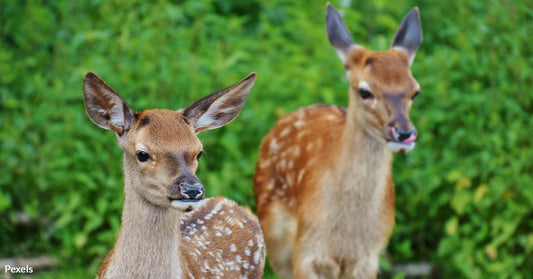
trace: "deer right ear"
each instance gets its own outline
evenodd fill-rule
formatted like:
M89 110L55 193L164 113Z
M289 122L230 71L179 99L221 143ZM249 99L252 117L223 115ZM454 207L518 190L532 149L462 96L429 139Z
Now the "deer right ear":
M422 30L419 12L418 8L415 7L405 16L400 25L396 34L395 35L391 44L391 48L396 48L402 50L406 55L409 61L410 66L412 64L417 50L422 41Z
M214 129L225 125L235 119L240 112L256 80L256 73L253 72L234 85L230 87L220 90L202 98L186 108L177 111L181 113L191 121L196 133L206 130Z
M354 42L350 33L344 21L341 16L335 8L329 3L327 3L326 28L327 33L329 41L333 45L337 52L342 62L346 65L346 59L349 53L353 48L358 47Z
M102 79L92 72L87 73L83 82L83 88L86 112L93 123L105 129L112 130L120 137L124 135L132 127L135 117L135 112L128 105L121 96Z

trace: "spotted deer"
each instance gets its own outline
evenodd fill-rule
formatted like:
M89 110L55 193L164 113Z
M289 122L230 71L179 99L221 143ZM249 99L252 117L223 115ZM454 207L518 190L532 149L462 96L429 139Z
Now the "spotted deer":
M280 278L377 278L379 252L386 246L395 222L394 215L395 193L392 176L392 152L407 152L414 148L417 133L409 117L409 112L414 98L418 95L419 87L410 70L415 54L422 40L422 33L418 9L414 8L402 21L389 50L376 52L355 44L340 14L328 3L327 7L326 26L328 36L346 69L349 82L349 104L347 109L332 105L314 105L299 109L282 117L265 137L260 146L259 157L254 178L254 188L258 214L264 234L271 265Z
M239 206L234 202L220 197L204 199L205 189L195 174L198 167L198 160L203 151L202 145L196 134L201 131L217 128L230 122L239 114L256 79L256 74L252 73L233 86L211 94L178 111L153 109L135 112L114 89L93 73L87 73L83 83L85 105L88 116L96 125L115 132L120 147L124 152L123 160L124 170L124 201L121 226L114 248L106 255L96 278L261 278L263 273L265 250L262 232L258 221L250 211Z

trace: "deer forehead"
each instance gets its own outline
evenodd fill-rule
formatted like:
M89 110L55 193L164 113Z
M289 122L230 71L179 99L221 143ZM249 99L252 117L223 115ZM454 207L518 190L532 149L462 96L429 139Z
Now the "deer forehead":
M189 120L184 116L176 111L155 109L153 110L146 110L139 113L133 126L131 136L136 150L165 152L180 153L188 151L195 152L200 151L202 147L200 140L197 137Z
M349 79L355 89L361 89L360 86L375 93L384 92L392 94L399 93L405 93L418 90L418 84L412 75L408 60L400 51L392 50L376 52L363 49L352 53L351 61L347 67Z

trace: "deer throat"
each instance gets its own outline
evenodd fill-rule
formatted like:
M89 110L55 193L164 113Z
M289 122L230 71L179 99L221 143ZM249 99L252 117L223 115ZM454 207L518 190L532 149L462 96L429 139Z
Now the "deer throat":
M170 208L163 208L150 204L143 200L133 191L125 196L121 227L118 239L113 252L113 260L106 274L108 278L113 278L115 274L122 278L172 278L182 278L176 275L181 275L180 258L180 227L181 213L177 210Z

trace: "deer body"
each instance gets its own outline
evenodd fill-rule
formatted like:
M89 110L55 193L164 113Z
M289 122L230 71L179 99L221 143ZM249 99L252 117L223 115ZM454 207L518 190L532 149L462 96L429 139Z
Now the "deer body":
M281 118L261 144L254 182L254 187L259 218L263 229L272 267L281 278L375 278L377 274L379 253L385 247L394 225L394 187L392 179L392 152L407 152L413 148L417 133L408 117L408 112L419 89L410 72L411 61L421 39L421 32L416 8L404 19L390 50L385 52L374 52L354 44L340 16L329 4L327 26L329 36L347 70L347 74L350 81L349 105L347 109L329 105L315 105L300 109Z
M162 210L154 207L135 208L136 211L124 211L122 218L122 227L115 247L106 257L98 273L101 278L220 278L262 278L264 250L262 246L261 231L253 215L248 211L240 207L235 202L219 197L206 199L192 212L180 214L173 209ZM131 209L128 204L134 200L126 197L124 208ZM127 227L136 229L125 229Z
M184 109L177 111L155 109L136 112L108 85L93 73L88 73L84 81L85 103L88 115L95 124L115 132L120 146L124 151L124 202L121 226L116 244L103 261L97 278L262 278L265 251L261 229L257 220L249 210L242 208L232 201L220 197L206 199L203 186L195 174L202 151L202 145L196 135L200 131L217 128L230 122L238 115L255 81L255 74L250 75L235 85L206 96Z

